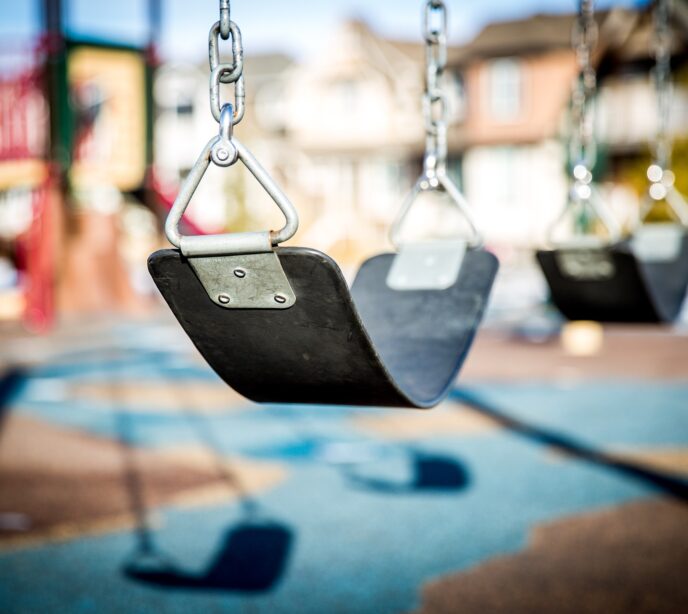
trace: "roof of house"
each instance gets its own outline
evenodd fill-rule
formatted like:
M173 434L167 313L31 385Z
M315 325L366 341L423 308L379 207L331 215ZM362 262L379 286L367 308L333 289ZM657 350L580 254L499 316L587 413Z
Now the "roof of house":
M521 19L489 23L470 43L454 49L450 56L450 63L457 65L467 63L478 58L502 57L510 55L519 55L532 54L559 49L570 49L572 44L572 30L577 16L571 13L561 14L550 14L540 13ZM600 11L595 14L595 18L601 31L600 43L617 44L620 36L626 36L637 15L637 11L620 8L616 8L609 11Z
M559 49L571 48L572 29L577 15L570 14L538 14L522 19L490 23L471 41L465 45L450 50L450 63L456 65L468 63L476 59L530 54ZM651 57L653 29L653 17L650 5L640 10L620 8L597 12L595 17L600 29L598 51L600 55L611 54L617 61L630 62ZM671 20L673 36L673 52L685 55L688 48L688 2L678 2L673 5Z
M537 14L526 19L495 22L486 25L472 41L456 50L453 59L457 63L479 57L499 56L546 50L557 48L568 48L571 44L571 32L575 17L570 14Z
M647 10L638 12L634 27L629 31L627 36L609 51L614 60L622 63L652 60L654 56L652 52L654 32L654 24L652 12L648 6ZM674 2L670 19L672 56L688 56L688 2Z

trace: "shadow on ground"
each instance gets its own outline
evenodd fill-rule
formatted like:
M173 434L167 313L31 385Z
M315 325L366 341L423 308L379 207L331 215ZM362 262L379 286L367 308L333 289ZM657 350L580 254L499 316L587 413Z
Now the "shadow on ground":
M26 382L27 378L27 372L23 369L19 367L13 367L4 372L0 377L0 431L2 427L7 413L10 408L14 399L18 396Z
M265 517L257 502L250 497L236 472L231 467L204 416L200 413L183 410L200 443L213 455L218 474L237 496L242 513L242 519L228 527L204 570L192 572L179 565L157 546L154 533L149 523L142 482L133 453L136 441L132 418L126 411L116 411L119 438L124 458L124 479L130 498L132 510L137 520L135 534L137 546L122 566L122 572L127 578L144 584L178 589L250 592L266 592L275 587L287 569L294 540L294 532L287 524ZM117 398L115 389L112 398Z
M522 420L512 416L501 408L495 407L476 394L466 390L458 390L452 394L453 399L468 406L493 420L504 428L539 444L547 446L563 454L616 472L625 477L637 480L671 497L683 502L688 502L688 480L649 468L617 457L570 437Z
M412 449L408 451L411 470L410 480L404 481L358 474L354 468L348 467L344 469L344 475L352 486L383 493L398 494L437 492L456 492L467 488L470 483L470 475L464 464L447 455L436 453L429 453Z
M126 564L123 571L128 578L147 584L180 589L195 589L258 592L268 591L276 585L285 572L293 540L293 533L286 525L270 521L263 522L247 520L238 523L228 529L206 569L198 573L191 573L180 568L162 556L143 556Z

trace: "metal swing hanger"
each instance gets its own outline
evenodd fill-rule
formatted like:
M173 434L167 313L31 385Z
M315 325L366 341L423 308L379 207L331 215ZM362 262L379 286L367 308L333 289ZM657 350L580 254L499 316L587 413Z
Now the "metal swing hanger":
M548 235L549 243L555 245L563 244L555 238L558 227L570 216L576 214L576 210L588 210L601 222L607 233L607 243L615 243L621 238L622 230L593 182L592 170L597 160L597 146L594 127L594 106L597 89L597 75L591 58L598 41L598 27L594 17L594 0L579 0L579 9L572 33L572 45L576 55L579 70L571 101L572 130L569 137L568 148L569 159L573 162L567 203L561 213L549 228ZM600 246L603 242L598 236L592 233L586 228L584 232L576 235L576 240L564 243L583 246Z
M274 246L293 237L298 227L298 215L294 206L252 154L233 134L233 127L242 120L245 108L245 89L243 73L243 50L240 28L233 22L229 21L229 0L220 0L220 20L211 25L208 42L210 71L210 106L213 117L219 124L219 134L208 141L185 180L174 202L165 224L165 230L168 240L186 256L201 256L271 252ZM241 161L272 198L285 217L285 225L277 231L246 232L199 236L182 236L179 230L179 224L183 215L211 162L220 167L229 167L237 161ZM219 53L219 37L226 38L231 36L232 64L221 63ZM234 105L221 102L220 83L234 84Z
M422 102L425 130L425 149L422 172L404 201L390 229L390 242L399 249L401 229L413 204L421 193L432 191L445 191L468 223L470 234L466 243L472 247L479 247L483 242L470 207L462 193L447 173L447 135L449 103L446 88L443 82L443 76L447 63L447 8L442 0L426 0L423 11L423 34L425 45L425 89Z
M673 87L671 75L671 31L669 21L673 4L671 0L657 0L653 10L653 20L654 28L652 48L655 59L655 65L652 72L656 101L656 128L652 144L652 160L647 170L647 177L650 183L641 204L639 224L643 225L648 215L658 201L665 201L679 224L688 228L688 203L675 186L675 176L671 169L672 138L670 132L670 116Z
M229 309L249 308L286 309L292 306L297 299L273 248L294 236L298 228L298 215L295 207L253 155L233 134L233 127L243 119L245 107L245 90L243 72L243 49L240 29L229 17L229 0L220 0L220 20L211 25L208 41L210 72L209 96L211 113L219 125L219 134L208 141L185 179L169 213L165 225L165 232L168 239L189 262L210 299L217 305ZM240 232L211 235L181 235L179 228L181 219L211 162L220 167L232 167L239 159L273 200L285 217L285 225L277 231ZM232 64L220 62L219 38L231 38ZM221 102L220 83L234 84L234 104ZM226 256L237 256L232 263L232 269L228 274Z

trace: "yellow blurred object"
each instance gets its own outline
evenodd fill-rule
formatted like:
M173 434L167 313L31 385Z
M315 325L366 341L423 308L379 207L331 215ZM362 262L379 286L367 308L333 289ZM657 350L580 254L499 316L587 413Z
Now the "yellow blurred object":
M76 101L80 121L70 177L76 187L83 188L110 185L124 191L136 189L143 183L146 165L146 143L145 60L140 53L128 50L104 49L85 45L70 51L68 62L68 77L71 95Z
M566 354L573 356L591 356L599 353L603 346L604 336L603 328L599 323L592 321L574 321L566 324L563 328L561 334L561 343Z
M13 289L9 290L0 291L0 321L11 321L21 319L25 308L25 302L23 293L17 289Z
M33 187L38 185L45 181L48 175L48 166L44 161L36 159L27 159L25 160L9 160L0 162L0 190L4 190L21 187Z

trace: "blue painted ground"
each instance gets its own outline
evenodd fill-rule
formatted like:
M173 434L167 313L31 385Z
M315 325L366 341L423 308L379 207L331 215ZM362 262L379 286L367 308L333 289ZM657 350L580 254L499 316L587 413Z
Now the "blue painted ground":
M0 610L4 612L400 612L417 607L423 582L523 548L530 530L540 523L664 492L686 496L688 483L609 460L602 449L688 446L688 384L653 382L609 382L563 387L550 383L470 385L456 391L453 402L435 411L466 411L455 401L466 401L504 426L473 434L450 433L407 443L385 441L357 427L352 418L363 413L389 414L389 410L270 407L188 417L181 397L177 411L158 412L107 401L95 411L93 401L74 402L66 392L65 382L114 382L174 378L215 378L205 369L187 361L183 355L134 348L108 359L87 354L62 357L59 363L35 369L13 403L19 412L70 427L156 449L199 443L199 432L211 433L212 444L220 453L283 462L289 478L256 499L257 514L249 519L239 503L161 510L145 557L135 536L129 531L0 554Z

